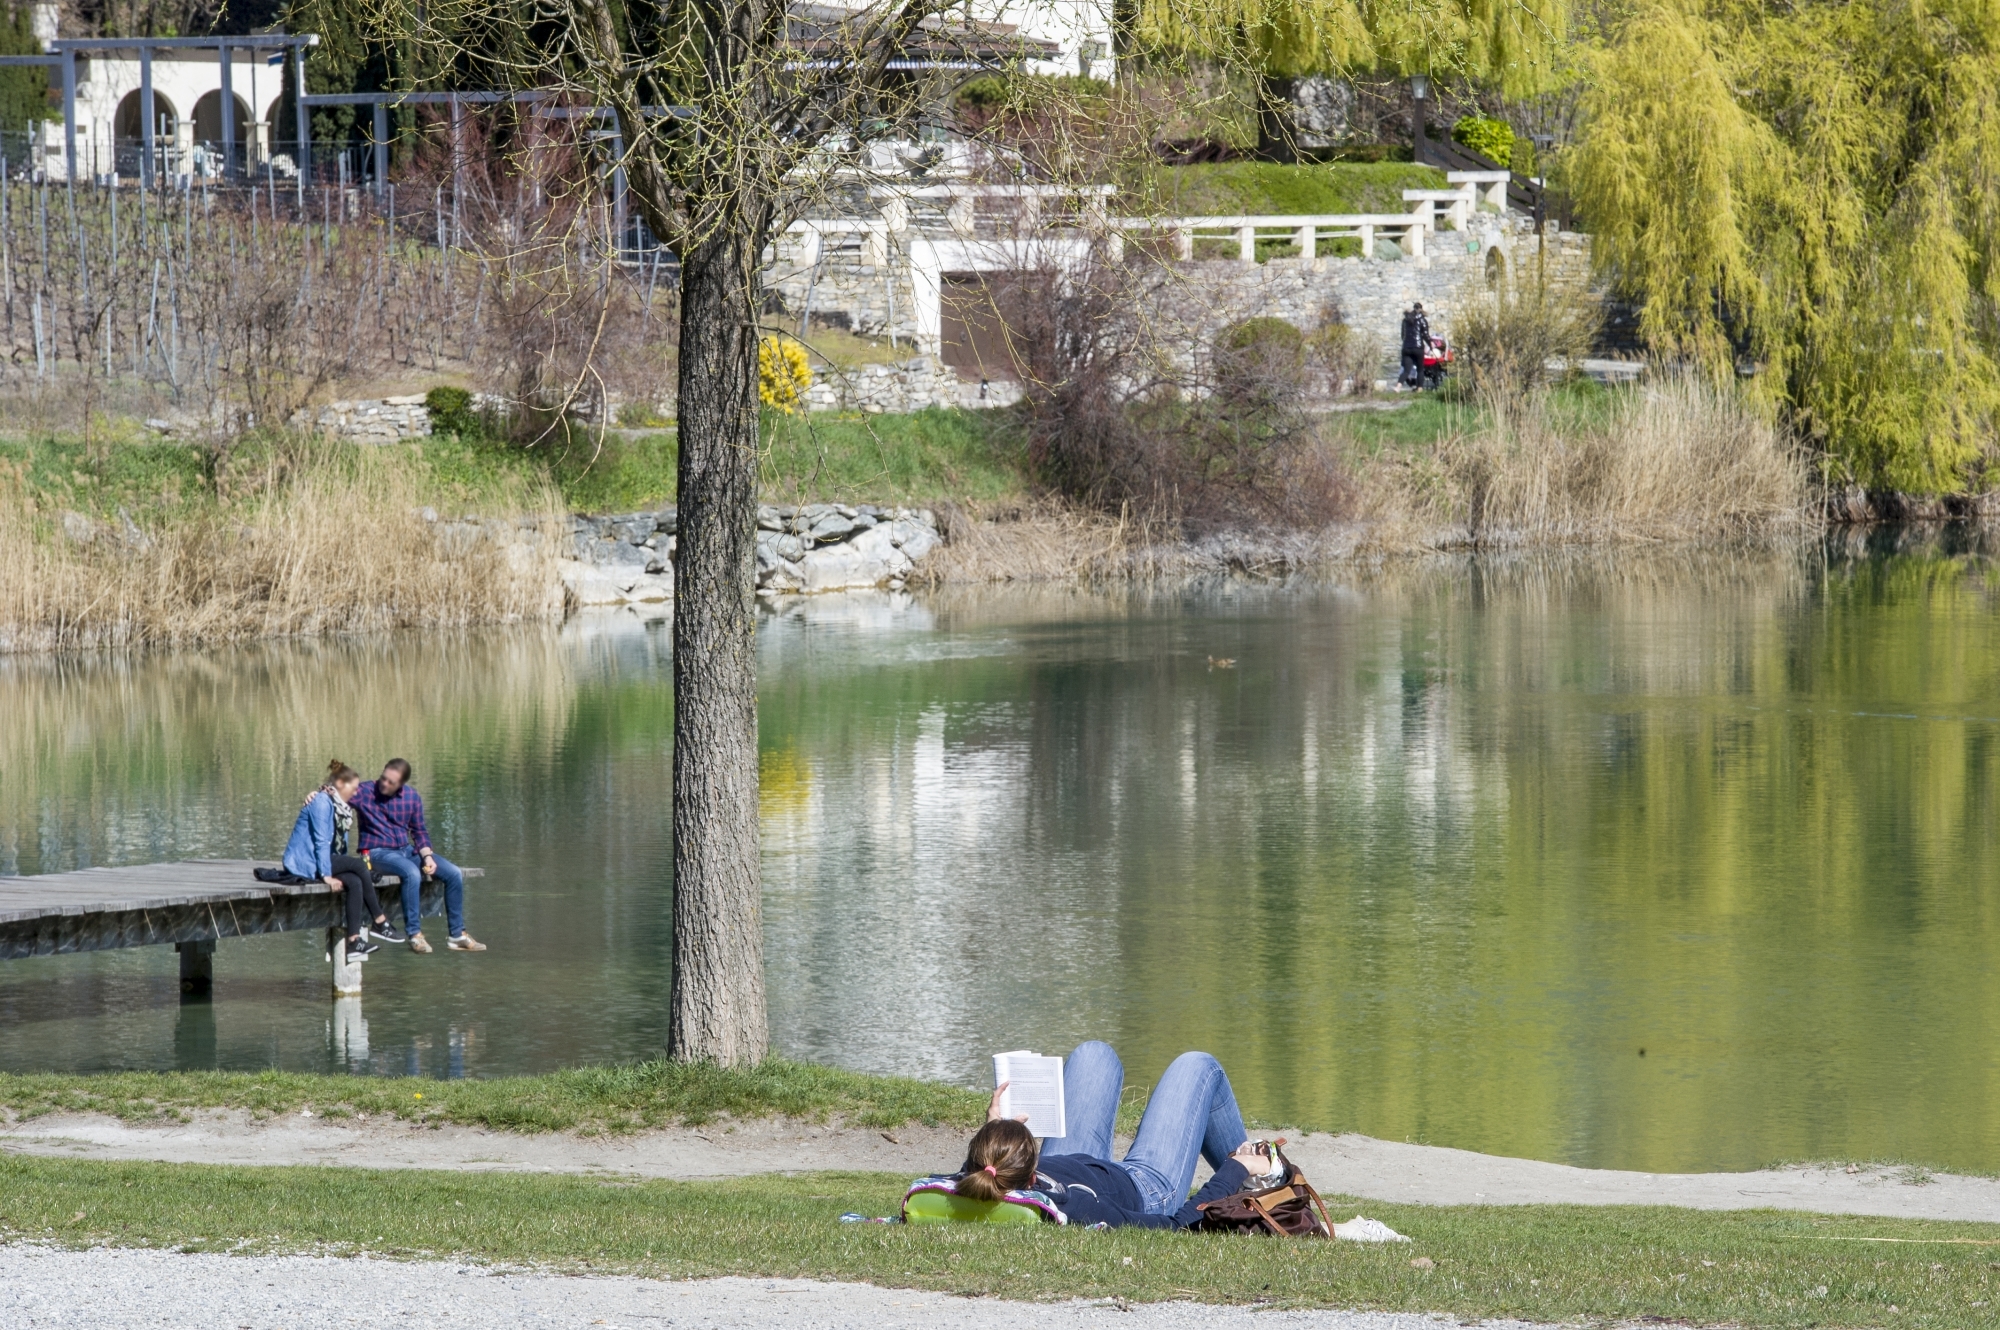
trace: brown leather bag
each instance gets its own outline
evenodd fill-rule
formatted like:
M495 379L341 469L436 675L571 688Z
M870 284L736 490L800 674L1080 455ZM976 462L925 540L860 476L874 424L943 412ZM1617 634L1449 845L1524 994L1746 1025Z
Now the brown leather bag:
M1271 1148L1285 1166L1283 1181L1275 1187L1243 1190L1199 1206L1204 1216L1197 1227L1202 1231L1252 1233L1332 1239L1334 1233L1323 1202L1296 1164L1282 1157L1279 1140Z

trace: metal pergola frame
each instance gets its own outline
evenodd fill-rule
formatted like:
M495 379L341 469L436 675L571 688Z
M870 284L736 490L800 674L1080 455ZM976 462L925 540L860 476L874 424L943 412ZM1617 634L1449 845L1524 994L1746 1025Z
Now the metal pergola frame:
M488 105L509 102L520 104L538 102L559 95L555 89L533 89L516 91L479 90L450 92L394 92L309 94L301 98L302 107L323 106L369 106L372 110L370 142L373 154L376 189L388 177L388 109L408 105L448 105L451 114L454 186L459 179L459 133L462 123L462 104ZM543 113L555 119L601 119L612 114L609 108L562 106ZM697 115L695 108L679 106L648 106L640 109L648 115L690 119ZM618 173L622 181L623 135L614 133ZM309 130L302 130L302 151L310 157Z

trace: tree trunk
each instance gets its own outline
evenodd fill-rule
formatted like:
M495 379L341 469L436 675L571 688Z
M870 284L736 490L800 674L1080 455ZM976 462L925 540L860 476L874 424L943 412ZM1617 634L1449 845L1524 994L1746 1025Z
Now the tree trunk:
M762 957L755 659L754 586L759 433L757 384L756 267L767 225L734 219L683 254L678 386L678 526L674 563L673 960L669 1055L679 1060L711 1060L723 1066L755 1064L766 1055L768 1036Z

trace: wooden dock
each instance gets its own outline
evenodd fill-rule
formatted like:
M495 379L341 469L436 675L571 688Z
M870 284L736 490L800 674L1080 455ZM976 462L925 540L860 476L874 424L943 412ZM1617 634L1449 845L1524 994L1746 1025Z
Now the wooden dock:
M328 930L337 990L344 970L359 970L344 961L341 898L323 883L285 885L262 883L251 876L254 868L275 866L249 860L196 860L0 879L0 960L172 943L180 953L183 987L198 991L209 987L215 943L223 939L303 929ZM421 887L421 914L441 913L444 886L432 880ZM388 873L377 878L386 906L400 888L400 878ZM483 876L482 869L466 868L466 878Z

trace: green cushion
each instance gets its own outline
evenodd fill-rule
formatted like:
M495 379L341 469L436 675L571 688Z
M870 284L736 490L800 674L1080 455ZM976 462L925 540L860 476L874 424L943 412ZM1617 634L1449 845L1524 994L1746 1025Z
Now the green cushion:
M953 1222L979 1222L1035 1225L1043 1222L1041 1212L1032 1206L1006 1201L979 1201L947 1192L923 1191L907 1197L904 1210L906 1222L913 1224Z

